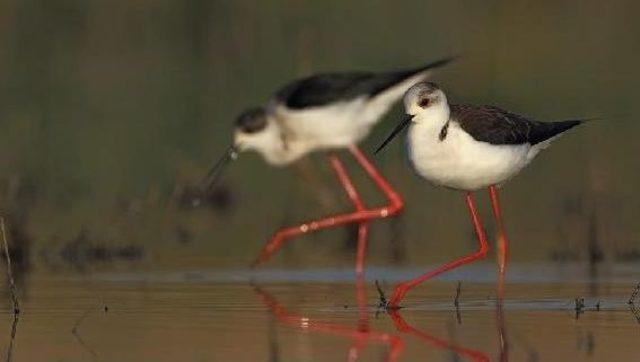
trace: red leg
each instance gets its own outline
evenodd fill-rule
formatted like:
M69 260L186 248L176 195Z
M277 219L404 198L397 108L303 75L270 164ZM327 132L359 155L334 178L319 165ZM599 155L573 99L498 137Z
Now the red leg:
M363 202L348 174L342 162L334 155L330 155L330 162L349 198L353 204L357 212L363 211L365 207ZM362 276L364 272L364 267L366 255L366 250L369 226L367 222L361 222L359 226L356 256L356 273L358 276Z
M473 196L469 191L466 195L466 200L479 241L479 249L474 253L448 263L434 270L428 272L423 275L416 278L400 284L396 287L393 295L389 303L388 307L392 309L397 309L399 304L410 289L423 282L447 271L469 263L473 262L486 256L489 248L483 228L478 215Z
M344 165L336 155L332 154L328 157L331 165L347 195L357 211L365 210L365 206L352 181L348 174L346 169Z
M498 281L498 293L500 298L503 298L504 282L508 260L508 241L504 227L497 189L495 186L490 186L489 189L493 212L494 217L498 231L498 246L497 250L498 254L498 266L499 270Z
M359 224L358 234L358 238L356 256L356 275L360 276L364 276L364 268L366 256L366 251L368 235L369 225L366 221Z
M364 153L356 146L351 146L349 150L356 160L361 166L376 185L385 195L389 202L386 206L370 210L375 211L378 215L373 217L369 217L369 219L378 217L383 218L396 215L403 209L404 203L401 197L391 186L372 163L368 160Z
M260 264L269 259L271 255L281 248L284 242L288 239L311 231L315 231L326 228L347 224L354 221L349 220L355 214L362 211L364 207L363 203L352 182L343 164L335 154L328 155L329 161L346 193L356 210L355 213L339 215L319 220L309 222L296 226L285 228L278 231L264 247L252 265L255 266Z
M496 314L496 319L498 327L500 361L508 361L509 349L509 345L507 340L506 325L504 314L503 302L504 296L504 285L507 265L508 263L508 241L504 227L497 189L494 185L489 187L490 199L491 199L493 214L498 231L498 246L497 250L498 256L498 266L499 270L498 279Z
M366 221L378 218L383 218L395 215L401 211L404 205L401 198L360 150L355 146L351 146L349 150L368 175L385 195L389 201L389 205L371 209L366 209L347 173L341 161L334 155L330 155L330 162L348 196L356 208L356 212L335 215L330 217L279 230L263 248L253 265L259 265L265 261L282 246L285 241L293 237L313 231L335 227L352 223ZM366 246L366 238L359 236L357 259L357 270L363 271L364 261L364 254ZM362 225L358 235L366 235L366 231Z

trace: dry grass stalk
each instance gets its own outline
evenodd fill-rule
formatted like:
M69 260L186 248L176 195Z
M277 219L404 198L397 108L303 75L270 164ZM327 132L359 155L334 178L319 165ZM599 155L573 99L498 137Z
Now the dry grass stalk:
M4 250L5 257L7 268L7 278L9 282L10 295L12 299L14 311L14 315L20 314L20 309L17 290L13 276L12 269L11 261L6 233L5 218L0 216L0 227L2 235Z

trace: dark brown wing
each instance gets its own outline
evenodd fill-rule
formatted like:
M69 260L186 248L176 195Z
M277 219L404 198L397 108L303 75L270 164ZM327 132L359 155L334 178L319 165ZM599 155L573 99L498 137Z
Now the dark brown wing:
M583 120L571 120L555 122L538 122L493 106L450 105L451 113L450 117L452 121L457 122L465 132L469 133L475 140L498 145L502 144L508 145L524 144L528 143L532 145L542 142L571 128L581 123Z

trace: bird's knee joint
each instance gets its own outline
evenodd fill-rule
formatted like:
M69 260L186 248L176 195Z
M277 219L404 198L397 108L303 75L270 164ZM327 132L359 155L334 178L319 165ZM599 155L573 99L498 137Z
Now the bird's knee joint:
M487 246L483 246L479 251L478 255L482 258L486 257L489 251L489 247Z

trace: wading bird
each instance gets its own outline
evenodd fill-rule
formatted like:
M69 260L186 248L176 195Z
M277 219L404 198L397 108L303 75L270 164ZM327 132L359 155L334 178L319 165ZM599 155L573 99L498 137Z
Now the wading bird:
M404 96L404 103L407 115L375 152L380 152L401 130L410 125L407 140L407 146L410 162L419 175L436 185L464 191L467 203L479 242L479 249L473 253L443 265L416 278L397 285L387 307L392 309L397 307L408 291L417 285L444 272L485 257L489 247L479 218L472 192L488 186L494 216L499 234L499 276L502 281L505 273L508 242L504 229L498 196L497 187L518 173L542 150L561 134L586 120L581 119L552 122L537 122L493 106L478 106L449 104L445 93L434 83L422 82L411 87Z
M266 106L250 109L239 116L235 125L233 144L211 170L203 182L208 189L214 185L223 168L242 151L257 151L271 166L287 166L312 151L330 151L346 148L388 199L388 205L375 208L365 208L341 160L332 152L328 156L331 164L356 211L331 216L278 230L266 244L254 262L254 266L264 262L290 238L313 231L395 215L404 207L400 196L383 177L356 145L368 135L372 128L412 85L429 77L432 69L448 64L452 59L448 57L414 69L379 73L363 72L319 74L295 81L283 87L274 94ZM365 242L358 245L356 268L359 273L363 271Z

